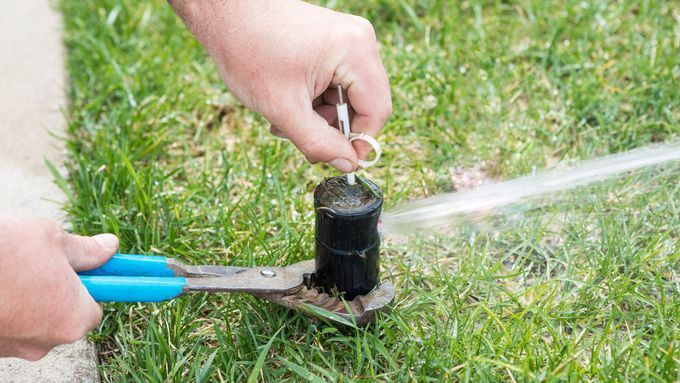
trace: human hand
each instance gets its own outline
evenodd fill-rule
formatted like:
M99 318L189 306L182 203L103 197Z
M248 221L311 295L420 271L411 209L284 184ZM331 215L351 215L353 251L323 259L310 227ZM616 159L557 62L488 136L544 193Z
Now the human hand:
M337 85L342 85L348 96L352 131L374 136L378 134L392 110L389 81L379 55L375 34L370 23L363 18L337 12L300 1L272 0L192 1L188 0L170 0L171 5L216 62L221 78L233 93L247 106L264 116L271 124L271 133L291 140L310 162L325 162L345 173L357 168L357 159L365 157L371 147L357 141L356 150L332 124L336 123Z
M56 223L43 220L0 216L0 357L15 356L30 360L38 360L48 353L53 347L80 339L100 323L102 316L101 306L94 301L77 276L76 271L93 269L106 262L118 249L118 240L113 234L102 234L91 237L72 235L64 232Z

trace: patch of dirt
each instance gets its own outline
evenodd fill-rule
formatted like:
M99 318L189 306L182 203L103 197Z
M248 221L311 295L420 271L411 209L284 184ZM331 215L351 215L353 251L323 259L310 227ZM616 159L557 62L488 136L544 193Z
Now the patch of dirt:
M495 181L488 173L486 170L488 167L487 162L483 161L470 168L462 168L464 167L453 168L449 170L452 184L454 190L459 191L475 189L482 185Z

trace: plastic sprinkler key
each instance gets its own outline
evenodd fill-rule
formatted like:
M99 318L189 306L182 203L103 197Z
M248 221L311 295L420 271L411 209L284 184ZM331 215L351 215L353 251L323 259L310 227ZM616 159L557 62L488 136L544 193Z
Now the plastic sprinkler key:
M341 130L344 134L349 141L351 132L348 108L347 104L344 101L342 91L342 86L338 85L339 102L336 106L337 111L338 115L338 123ZM347 180L348 185L355 185L356 183L354 171L346 174Z
M358 159L358 163L360 167L365 168L375 165L380 158L381 154L381 147L377 140L371 136L361 133L352 133L351 130L349 118L348 107L344 100L341 85L338 85L339 102L336 106L339 126L343 133L350 143L359 140L363 141L370 145L375 153L374 159L369 161ZM347 181L348 185L356 185L356 180L354 172L346 174Z

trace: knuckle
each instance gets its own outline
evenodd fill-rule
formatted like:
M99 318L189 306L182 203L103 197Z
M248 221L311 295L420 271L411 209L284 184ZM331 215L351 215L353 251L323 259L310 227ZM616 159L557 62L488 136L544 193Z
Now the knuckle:
M375 32L371 23L367 20L361 17L357 17L355 22L350 27L346 29L346 33L348 38L351 42L355 44L360 43L366 43L373 44L375 41Z
M95 327L99 324L100 324L103 318L103 311L100 305L97 305L96 311L93 314L91 326L90 326L85 329L85 334Z
M82 310L73 310L68 314L54 330L53 335L53 343L56 345L72 343L84 337L90 330L86 319L83 319L88 315L82 315ZM81 315L74 314L79 312Z
M88 330L84 330L84 327L81 325L73 323L75 324L69 326L65 326L55 333L54 340L56 344L66 344L74 342L82 338L87 334Z
M375 31L373 26L371 22L365 18L360 16L355 16L355 22L356 24L362 31L370 36L375 36Z
M43 233L48 241L57 245L64 246L67 244L68 239L68 235L63 230L56 222L50 221L41 221L38 226L42 229Z
M388 102L381 110L381 116L385 121L393 112L393 106L391 102Z

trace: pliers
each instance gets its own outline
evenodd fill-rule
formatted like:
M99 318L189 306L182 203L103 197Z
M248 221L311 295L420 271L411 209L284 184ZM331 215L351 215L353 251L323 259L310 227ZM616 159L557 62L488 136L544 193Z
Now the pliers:
M365 296L359 296L348 302L336 297L317 291L313 286L314 260L309 260L282 267L245 267L202 265L185 265L175 259L162 256L156 256L129 254L115 254L108 262L96 269L78 273L82 282L95 300L101 302L158 302L172 299L190 291L207 292L232 292L247 293L294 310L300 310L311 315L318 315L319 311L309 310L310 305L334 314L345 320L353 321L360 326L374 321L376 312L386 308L393 300L395 293L394 285L387 281L380 283L375 289ZM333 320L333 315L326 318Z

